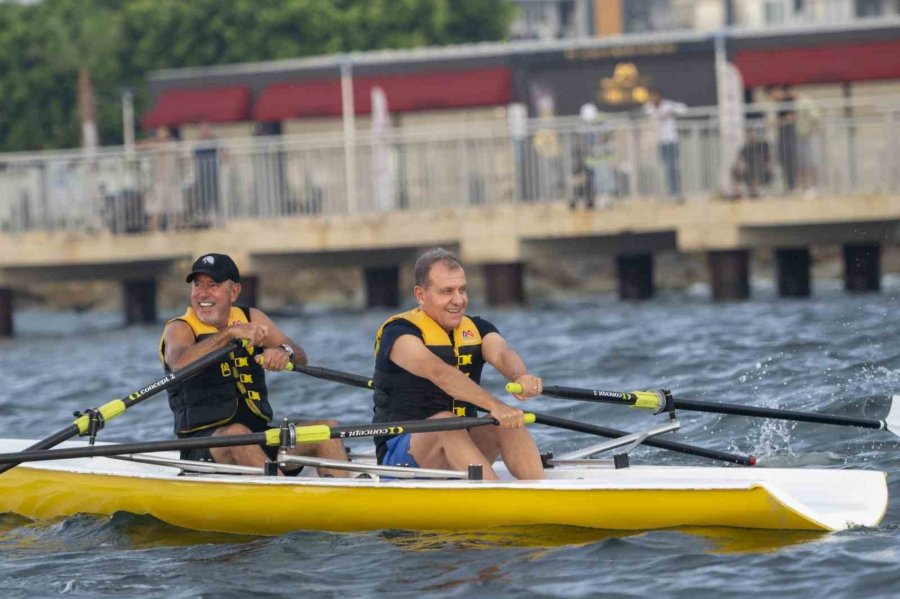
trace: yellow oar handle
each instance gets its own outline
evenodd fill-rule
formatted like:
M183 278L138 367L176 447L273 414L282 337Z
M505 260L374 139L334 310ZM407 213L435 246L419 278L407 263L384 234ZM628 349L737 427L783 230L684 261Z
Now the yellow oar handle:
M505 387L506 391L512 394L520 394L524 393L524 388L520 383L512 382L508 382Z
M661 409L665 404L665 398L660 396L659 392L653 391L635 391L631 393L635 399L634 408L640 408L657 411Z
M532 424L536 422L536 415L532 413L526 412L524 416L523 420L525 424Z
M289 361L283 370L288 371L293 371L295 370L294 365L293 363ZM263 355L259 355L255 357L255 359L258 364L263 365Z
M101 417L104 422L108 421L123 413L127 407L125 403L122 399L115 399L100 407L98 410ZM83 414L76 419L73 424L78 428L78 435L83 435L87 434L90 427L91 417L87 414Z
M307 443L318 443L331 439L331 428L326 425L307 425L295 428L296 436L296 443L300 444ZM274 445L278 445L277 436Z

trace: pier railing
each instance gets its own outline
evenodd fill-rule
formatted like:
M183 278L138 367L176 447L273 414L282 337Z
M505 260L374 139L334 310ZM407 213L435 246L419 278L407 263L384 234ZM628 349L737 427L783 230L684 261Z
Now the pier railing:
M692 110L678 120L678 144L676 150L659 148L653 125L641 112L605 116L588 122L576 117L514 121L506 118L458 125L357 132L349 146L343 136L281 136L166 143L132 149L106 148L94 152L70 151L0 155L0 231L62 230L87 232L105 230L125 234L145 231L218 227L233 219L260 219L395 211L520 202L567 202L576 208L604 208L635 201L708 201L799 193L809 197L900 192L900 102L887 99L854 104L819 102L813 115L800 106L756 106L730 118L723 128L716 109ZM349 165L356 185L347 186ZM345 160L348 147L354 160Z

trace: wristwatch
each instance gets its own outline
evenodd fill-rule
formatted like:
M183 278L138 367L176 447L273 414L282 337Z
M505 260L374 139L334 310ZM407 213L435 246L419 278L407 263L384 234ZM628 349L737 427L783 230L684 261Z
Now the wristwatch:
M293 347L289 344L283 344L279 346L288 354L289 359L292 359L294 355L294 351Z

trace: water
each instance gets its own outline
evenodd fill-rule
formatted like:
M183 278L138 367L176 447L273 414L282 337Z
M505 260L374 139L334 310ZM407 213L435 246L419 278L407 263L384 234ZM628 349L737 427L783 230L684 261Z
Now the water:
M4 597L64 596L117 597L368 596L555 596L570 597L662 595L680 597L733 595L830 596L894 596L900 582L900 496L898 439L885 432L684 412L679 441L761 456L769 465L875 469L888 471L892 501L881 527L824 534L732 530L664 531L630 534L548 527L534 530L447 534L386 531L358 534L296 533L272 539L183 531L146 517L121 514L108 518L80 516L49 522L33 522L11 515L0 516L0 584ZM789 301L763 297L741 304L711 305L703 293L669 295L645 304L620 303L609 297L538 305L526 310L470 309L492 320L545 383L615 389L670 387L678 397L881 418L886 414L889 395L900 390L900 319L894 318L898 287L890 284L881 295L848 296L835 289L819 289L812 300ZM70 423L70 413L124 395L162 376L155 353L161 326L122 328L115 314L63 315L28 311L17 316L18 339L0 342L0 436L39 438ZM370 375L372 334L389 312L276 317L284 330L308 350L313 364ZM364 391L287 373L268 377L277 413L297 418L334 417L347 424L368 421L371 397ZM104 440L132 441L170 438L171 414L160 395L128 411L101 433ZM604 405L545 398L529 403L536 411L631 430L656 422L644 413ZM560 453L598 440L576 433L537 426L531 430L542 448ZM674 464L719 464L653 449L638 449L634 461ZM484 384L499 394L503 381L490 370ZM369 449L368 441L356 441L354 447Z

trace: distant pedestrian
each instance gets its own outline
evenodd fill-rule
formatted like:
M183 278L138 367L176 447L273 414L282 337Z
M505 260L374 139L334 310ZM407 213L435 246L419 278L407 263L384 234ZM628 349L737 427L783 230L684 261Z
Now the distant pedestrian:
M680 157L678 133L676 116L685 114L687 110L686 104L664 99L659 89L652 89L649 95L649 100L644 106L645 113L650 117L654 124L658 151L665 175L668 197L677 201L683 201L680 172Z
M738 155L737 161L732 171L733 180L738 186L743 185L746 189L747 195L752 198L759 197L761 190L770 184L772 177L772 168L769 145L762 134L762 127L753 122L748 122L746 133L746 140Z
M580 113L581 124L576 139L574 156L575 160L574 178L575 186L573 197L569 206L575 208L578 198L584 198L587 208L593 208L596 202L600 208L610 208L612 204L612 196L616 194L614 136L610 124L601 115L594 104L588 103L581 106Z
M205 121L200 123L198 142L193 151L195 184L192 211L193 226L203 228L211 226L219 212L219 180L221 153L218 143L212 133L209 124Z
M767 89L770 100L775 104L775 119L777 130L777 146L778 160L781 167L782 176L785 192L790 193L796 188L799 168L799 162L797 132L797 114L794 95L788 86L774 86Z
M819 166L823 159L822 148L822 116L821 109L808 95L788 89L788 93L795 99L797 119L796 125L798 146L799 181L808 196L812 197L817 193Z
M180 172L176 144L172 141L170 132L167 127L157 127L155 134L154 142L151 148L152 166L152 180L145 206L145 211L149 219L147 227L151 231L170 229L175 229L180 227L184 209L182 194Z

